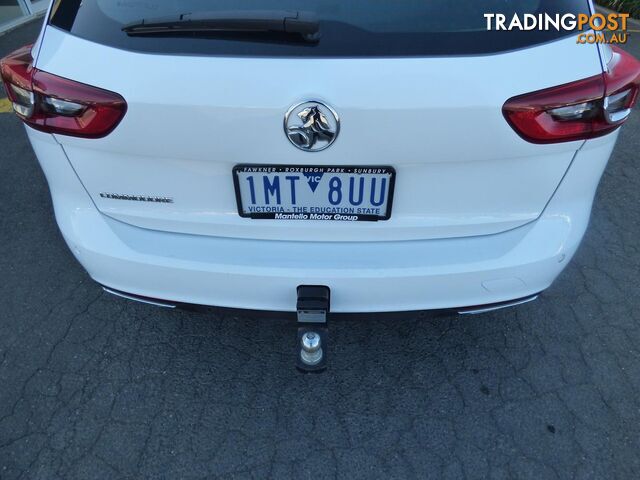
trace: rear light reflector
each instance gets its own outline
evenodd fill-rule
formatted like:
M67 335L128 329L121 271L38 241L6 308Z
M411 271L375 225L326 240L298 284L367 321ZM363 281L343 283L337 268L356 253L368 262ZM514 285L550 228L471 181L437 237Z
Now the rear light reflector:
M116 93L67 79L33 68L30 47L26 46L14 52L0 61L0 72L8 97L12 103L15 112L26 124L43 132L87 138L101 138L113 131L125 115L127 108L126 100Z
M35 103L33 92L30 91L9 83L7 85L10 91L8 93L9 97L12 101L14 111L19 115L23 117L29 117L33 115Z
M617 47L613 47L613 57L609 65L609 72L567 84L515 97L507 101L503 108L503 114L516 133L529 142L541 144L556 143L589 139L605 135L619 128L627 119L637 99L640 86L640 62L630 55Z

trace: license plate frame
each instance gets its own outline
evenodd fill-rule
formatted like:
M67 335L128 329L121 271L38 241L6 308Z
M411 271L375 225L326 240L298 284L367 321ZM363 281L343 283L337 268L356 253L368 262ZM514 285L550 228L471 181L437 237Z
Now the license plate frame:
M275 164L261 164L244 163L233 166L233 178L237 209L239 217L255 220L287 220L310 221L326 221L337 222L344 221L371 222L386 221L390 219L392 215L395 192L396 169L388 165L297 165ZM323 174L328 173L334 173L362 175L389 175L388 198L384 215L354 214L349 213L337 214L342 218L335 218L336 214L331 214L334 218L321 218L316 215L310 214L306 218L302 218L304 214L286 213L286 215L292 215L292 218L278 218L278 212L248 212L244 209L240 184L240 172L247 173L245 169L272 169L272 172L249 172L253 173L294 173L295 169L321 169ZM366 169L381 171L381 173L362 173L357 171ZM340 172L331 171L338 168Z

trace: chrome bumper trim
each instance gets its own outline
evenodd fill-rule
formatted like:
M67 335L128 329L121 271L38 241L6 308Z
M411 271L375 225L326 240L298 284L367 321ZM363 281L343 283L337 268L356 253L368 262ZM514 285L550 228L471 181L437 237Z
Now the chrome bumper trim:
M148 299L144 297L138 296L132 294L128 294L114 290L103 286L103 290L108 293L126 299L138 302L156 306L166 308L175 309L176 305L155 300Z
M531 302L535 300L540 296L537 294L532 296L521 299L497 304L488 306L480 307L471 307L467 309L462 309L457 312L461 315L476 315L516 306Z

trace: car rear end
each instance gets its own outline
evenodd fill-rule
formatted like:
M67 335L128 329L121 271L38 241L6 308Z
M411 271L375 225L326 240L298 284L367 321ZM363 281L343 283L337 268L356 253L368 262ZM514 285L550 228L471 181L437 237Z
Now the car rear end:
M68 245L93 278L113 291L168 304L182 303L287 311L294 310L297 285L326 285L332 290L332 311L343 312L461 308L530 298L550 286L575 252L587 226L595 189L637 92L637 62L619 50L577 43L575 33L552 31L487 31L484 13L588 13L587 0L532 0L505 7L502 1L424 2L311 2L302 13L296 2L180 2L179 6L158 2L125 3L59 0L54 2L37 45L5 59L2 68L4 82L49 181L58 223ZM318 23L318 35L310 40L288 31L160 31L132 34L129 27L149 20L195 14L271 18L274 12L290 12Z

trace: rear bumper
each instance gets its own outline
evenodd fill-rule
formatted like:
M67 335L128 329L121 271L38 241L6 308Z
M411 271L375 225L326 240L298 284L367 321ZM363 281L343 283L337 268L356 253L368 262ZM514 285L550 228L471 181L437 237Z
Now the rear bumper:
M442 240L354 243L265 241L211 237L160 232L139 228L112 219L99 212L82 186L60 147L51 137L28 129L32 143L50 185L58 224L71 250L94 280L114 290L170 302L258 310L294 311L296 301L296 287L301 284L330 286L332 293L332 312L377 312L443 309L498 303L531 296L548 288L576 251L587 226L594 194L616 139L616 134L587 143L577 155L571 167L541 217L528 225L495 235Z
M192 311L199 311L214 308L219 311L221 307L215 307L167 301L162 299L151 298L119 291L103 285L102 287L105 292L118 297L137 302L164 308L173 309L180 309ZM430 312L443 313L457 313L461 315L476 315L517 306L537 300L540 294L537 294L526 297L492 304L457 308L430 310ZM241 309L227 309L234 312L253 312L253 310ZM273 311L273 313L281 315L286 312ZM341 315L353 315L348 312ZM364 313L369 316L376 313ZM356 313L355 315L362 315L363 313ZM263 315L266 311L260 310ZM294 316L294 311L289 313ZM385 316L389 313L381 313ZM398 313L408 313L406 312L395 312Z

